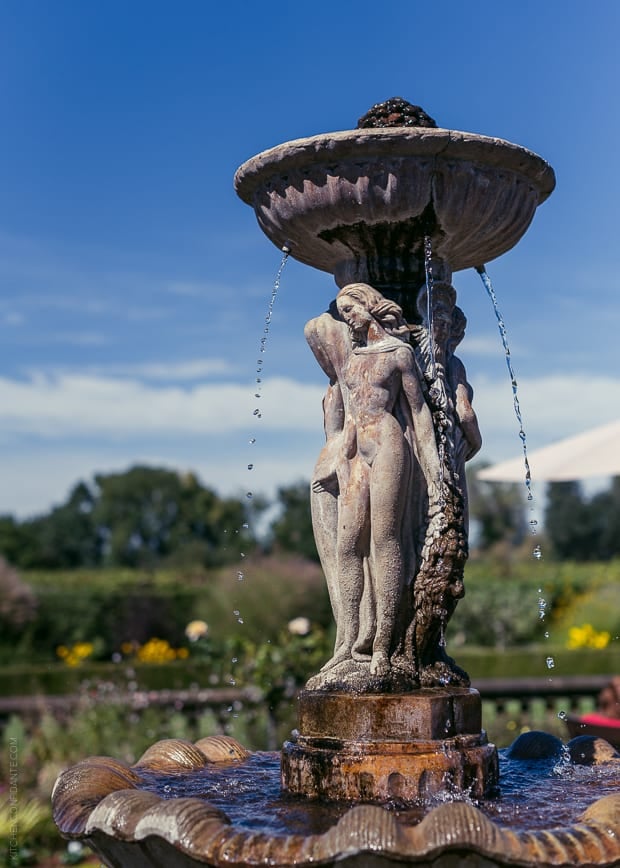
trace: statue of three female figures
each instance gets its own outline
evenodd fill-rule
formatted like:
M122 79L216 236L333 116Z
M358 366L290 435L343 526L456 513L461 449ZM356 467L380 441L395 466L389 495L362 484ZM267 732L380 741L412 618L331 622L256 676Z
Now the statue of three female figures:
M463 592L463 571L467 553L467 504L464 465L480 448L481 440L464 367L453 351L464 335L466 321L450 284L435 284L432 294L432 329L426 318L426 288L422 289L417 302L423 324L411 326L405 321L401 308L368 284L354 283L341 288L329 311L310 321L304 330L310 347L330 382L323 402L326 442L316 465L311 486L311 498L314 533L326 579L337 628L334 655L308 683L307 689L364 692L402 692L422 686L469 685L468 677L445 652L444 628Z

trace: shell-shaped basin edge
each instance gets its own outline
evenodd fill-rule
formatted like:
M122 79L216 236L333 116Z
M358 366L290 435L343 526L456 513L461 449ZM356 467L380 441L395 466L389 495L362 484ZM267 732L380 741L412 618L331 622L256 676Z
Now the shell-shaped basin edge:
M155 744L133 768L109 757L92 757L67 770L58 778L52 798L55 821L64 837L81 838L92 845L103 858L115 859L121 847L125 865L163 865L161 858L166 851L175 866L181 854L188 857L187 865L230 866L305 866L328 865L343 861L351 865L365 865L364 854L373 853L373 864L401 864L441 866L445 854L447 866L455 852L472 856L467 865L527 866L596 866L606 868L620 864L620 793L605 796L592 804L573 827L517 832L492 822L478 809L460 801L437 806L416 826L403 826L389 813L379 806L361 805L351 808L336 825L321 835L276 836L234 828L224 813L204 800L193 798L164 799L139 789L142 771L186 771L189 767L206 766L218 761L241 761L250 754L235 740L217 736L199 741L200 746L171 738Z

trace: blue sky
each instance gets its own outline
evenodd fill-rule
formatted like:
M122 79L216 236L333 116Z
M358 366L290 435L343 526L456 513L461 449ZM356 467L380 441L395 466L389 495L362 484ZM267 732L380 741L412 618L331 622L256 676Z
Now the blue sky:
M553 165L559 185L517 247L489 266L507 325L530 449L617 417L620 392L618 365L620 247L617 241L620 176L617 165L620 6L613 0L584 5L549 2L346 2L282 4L62 0L6 0L0 7L0 512L30 515L62 501L76 479L145 462L198 471L203 481L224 493L256 492L309 476L322 439L320 401L325 381L303 339L303 324L326 307L337 289L331 277L290 260L285 270L268 341L260 399L253 398L257 351L280 254L262 234L250 209L236 197L231 182L237 166L256 153L290 139L351 127L372 104L397 94L424 107L441 126L505 138L537 151ZM460 350L472 384L485 443L482 457L492 462L518 453L520 447L500 341L489 301L475 272L453 276L470 327ZM259 400L263 418L251 415Z

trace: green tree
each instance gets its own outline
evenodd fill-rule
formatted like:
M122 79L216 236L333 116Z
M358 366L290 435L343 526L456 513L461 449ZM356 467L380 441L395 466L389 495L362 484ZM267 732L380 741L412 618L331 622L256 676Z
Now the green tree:
M20 522L14 517L10 515L2 515L0 518L0 554L7 562L23 567L22 558L31 550L35 540L29 527L26 523Z
M98 498L92 513L104 541L104 560L110 564L132 566L151 566L166 559L198 561L208 566L220 564L238 557L241 548L250 544L250 538L246 529L244 505L236 499L221 499L211 490L201 485L193 474L182 475L167 469L137 466L123 473L96 476Z
M554 553L558 558L583 561L596 559L598 555L598 545L601 535L600 522L591 506L584 497L580 483L576 481L550 482L548 489L545 516L545 529Z
M469 468L467 474L470 520L477 523L478 536L477 543L480 550L487 550L499 543L506 542L516 546L523 541L526 531L526 523L523 492L524 486L517 483L508 483L490 482L479 479L478 472L488 465L476 464Z
M83 482L79 482L72 489L66 502L58 507L54 507L49 513L31 520L26 524L34 542L31 552L22 556L22 566L33 566L47 568L72 568L82 566L96 566L101 563L102 551L102 540L93 516L95 501L95 493Z
M49 513L19 522L11 516L0 517L0 552L11 562L22 568L66 568L97 565L101 559L101 545L92 516L95 494L82 481L72 489L66 503L53 508Z
M578 482L561 482L551 483L549 487L546 515L546 527L556 555L561 558L584 561L599 560L607 560L620 555L620 477L615 477L608 489L598 493L589 500L584 495Z
M620 477L614 477L607 492L603 492L593 498L591 504L594 512L593 521L599 529L599 559L607 559L620 556Z
M279 515L271 526L271 532L275 545L283 551L296 553L310 560L318 562L319 558L314 538L310 504L310 491L308 482L301 481L292 485L278 488L277 501L280 508Z
M194 474L181 475L169 469L136 466L123 473L97 475L94 486L80 481L72 490L66 502L43 515L20 522L12 516L0 516L0 554L18 567L52 569L109 565L153 567L163 562L188 565L216 566L238 558L241 550L250 551L255 543L247 525L245 504L234 498L222 498L200 483Z

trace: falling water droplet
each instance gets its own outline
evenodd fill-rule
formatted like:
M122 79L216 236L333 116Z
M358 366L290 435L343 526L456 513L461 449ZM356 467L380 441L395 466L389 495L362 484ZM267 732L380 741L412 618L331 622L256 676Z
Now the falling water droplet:
M253 414L254 416L258 416L260 415L260 411L257 407L256 409L254 409Z
M242 582L244 578L244 574L242 571L238 571L237 574L238 581Z
M172 788L171 787L170 785L165 785L163 788L164 793L170 793Z
M549 631L545 631L544 634L545 639L549 639L550 635Z
M531 533L535 535L537 531L538 520L533 519L529 521L530 529Z
M256 378L256 383L262 383L262 379L259 377Z
M568 716L566 712L564 710L560 710L557 715L559 719L564 721L567 720Z
M546 659L546 664L548 669L553 669L555 666L555 661L553 657L549 655Z
M542 550L540 545L537 545L533 550L532 554L535 559L540 560L542 557Z
M256 438L253 437L249 439L249 444L252 445L256 443Z
M544 598L540 597L538 601L539 620L545 620L547 602Z
M261 394L258 392L256 392L254 396L255 397L260 399L261 398Z
M254 466L252 463L250 463L247 465L247 469L249 470L252 470Z
M249 529L249 525L248 522L244 522L242 525L242 528L245 529Z
M239 616L240 615L240 611L236 609L232 611L235 616Z
M240 558L242 559L246 557L245 553L243 552L240 553Z
M250 491L246 493L246 498L248 499L252 499L253 495L254 494Z
M233 657L231 661L234 664L238 662L238 658L237 657Z

